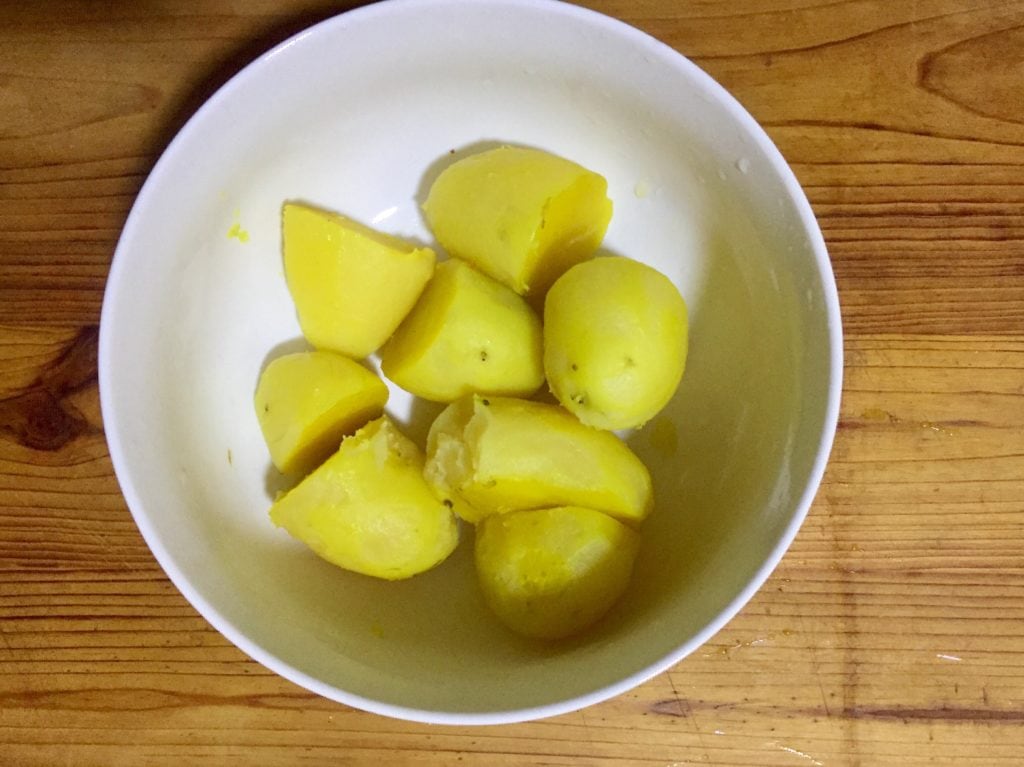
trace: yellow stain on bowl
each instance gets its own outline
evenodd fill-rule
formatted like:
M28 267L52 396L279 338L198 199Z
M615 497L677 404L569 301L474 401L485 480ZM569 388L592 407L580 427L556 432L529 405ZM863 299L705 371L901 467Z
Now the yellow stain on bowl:
M233 223L227 233L228 239L235 239L244 244L249 242L250 238L249 232L241 226L240 219L240 209L236 207L233 211Z
M237 239L240 243L245 243L249 242L250 236L248 232L241 227L240 223L235 221L228 231L227 236L230 239Z

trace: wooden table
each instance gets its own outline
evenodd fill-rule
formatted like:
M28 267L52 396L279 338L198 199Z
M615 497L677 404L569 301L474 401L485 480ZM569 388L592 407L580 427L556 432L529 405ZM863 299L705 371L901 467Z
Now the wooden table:
M116 238L135 195L161 149L194 109L245 62L296 31L349 5L317 0L108 3L79 2L0 3L0 765L288 765L298 763L768 765L1024 765L1024 2L1004 0L693 0L592 0L586 4L640 27L688 55L735 94L771 134L805 186L827 238L843 303L847 365L841 422L830 466L810 516L782 565L743 612L702 650L629 694L574 714L516 726L447 729L388 720L315 697L248 660L205 622L168 582L136 530L112 473L97 404L96 338L103 288Z

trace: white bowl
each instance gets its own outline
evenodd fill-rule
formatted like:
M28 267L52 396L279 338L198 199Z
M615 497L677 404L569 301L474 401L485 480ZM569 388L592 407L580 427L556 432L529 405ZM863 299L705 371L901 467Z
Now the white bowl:
M168 147L140 193L117 248L104 301L100 342L100 395L111 456L128 504L155 557L188 600L222 633L253 658L303 687L347 704L399 718L438 723L507 723L566 712L620 693L678 662L721 628L763 583L795 535L821 478L836 424L841 376L841 329L834 281L821 235L797 181L762 129L718 84L673 50L627 25L578 7L544 0L404 0L377 4L328 20L287 41L248 66L203 106ZM644 527L644 543L630 590L611 615L580 639L545 646L509 634L484 608L472 572L471 532L450 560L427 574L397 584L377 581L331 567L271 524L266 513L277 485L253 410L251 395L264 361L302 342L282 272L279 219L282 200L303 199L337 210L394 234L431 241L418 207L431 178L456 155L503 142L536 146L568 157L607 176L615 210L605 247L653 265L674 279L691 307L691 347L686 379L665 413L629 440L652 470L659 505ZM421 440L433 409L394 389L388 410Z

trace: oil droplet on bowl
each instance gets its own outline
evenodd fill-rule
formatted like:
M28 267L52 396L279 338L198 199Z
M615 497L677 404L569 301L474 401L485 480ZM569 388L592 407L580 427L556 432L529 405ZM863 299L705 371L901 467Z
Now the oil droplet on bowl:
M735 164L736 167L741 173L746 174L750 171L750 162L747 158L743 157L737 160Z
M650 185L645 181L638 181L634 188L634 195L639 199L646 198L650 192Z

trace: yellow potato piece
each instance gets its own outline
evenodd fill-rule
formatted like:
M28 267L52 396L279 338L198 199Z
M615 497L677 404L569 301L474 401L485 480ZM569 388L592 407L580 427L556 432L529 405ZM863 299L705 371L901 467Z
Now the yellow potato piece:
M587 427L559 406L512 398L473 396L453 402L435 421L428 437L425 477L440 498L449 500L460 517L473 523L490 514L562 505L578 505L602 511L631 524L639 524L654 506L649 471L626 444L611 433Z
M462 520L475 524L485 515L471 505L454 489L453 485L472 473L467 446L464 441L464 432L466 425L473 415L476 402L473 396L467 396L451 404L436 417L428 433L424 474L425 480L437 498L441 499Z
M357 359L365 357L378 349L392 334L413 306L433 272L435 255L431 249L419 247L370 229L343 216L298 203L285 203L283 210L283 237L285 274L296 308L303 334L315 347L337 351Z
M274 465L284 473L306 473L335 451L342 439L381 414L388 399L388 388L375 374L356 362L333 352L313 351L285 355L270 362L261 375L254 398L255 410Z
M544 301L544 367L550 387L561 404L586 424L603 429L617 429L641 426L659 412L673 396L683 376L687 354L688 332L687 307L678 290L667 277L645 264L623 257L599 257L572 267L552 286Z
M424 209L428 223L440 244L452 255L466 260L481 270L521 294L542 294L567 268L589 257L602 241L613 211L607 195L607 182L602 176L566 159L532 148L502 147L466 157L445 169L432 184Z
M529 396L543 384L541 323L538 316L525 300L510 289L459 260L453 259L439 265L417 304L381 352L382 372L411 394L433 401L449 402L471 392Z
M448 557L458 542L458 523L452 511L432 494L423 477L423 455L384 415L344 440L334 455L274 504L269 513L273 522L310 547L317 555L345 569L389 580L407 578L430 569Z
M487 604L503 623L516 632L529 637L544 639L564 638L587 628L606 613L622 595L628 585L640 540L639 533L600 512L578 506L514 512L490 517L481 521L476 530L475 557L478 580Z

